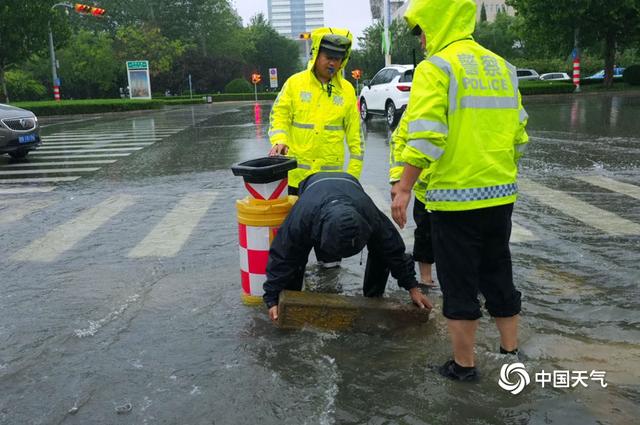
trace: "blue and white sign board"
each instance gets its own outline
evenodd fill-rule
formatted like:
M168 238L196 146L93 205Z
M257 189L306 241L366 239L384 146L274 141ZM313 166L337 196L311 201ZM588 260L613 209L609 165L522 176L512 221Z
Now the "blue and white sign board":
M137 61L126 61L128 78L130 99L151 99L150 75L149 72L149 62L145 60L141 60Z
M278 86L278 81L277 68L270 68L269 70L270 84L270 88L277 88Z

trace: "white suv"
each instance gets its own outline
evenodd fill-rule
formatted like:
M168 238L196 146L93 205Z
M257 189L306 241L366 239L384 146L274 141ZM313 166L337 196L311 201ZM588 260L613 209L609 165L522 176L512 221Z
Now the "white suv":
M414 65L391 65L382 69L369 81L365 80L363 89L360 94L360 112L362 120L367 120L373 115L377 115L384 116L389 126L393 127L399 119L407 105L412 84Z

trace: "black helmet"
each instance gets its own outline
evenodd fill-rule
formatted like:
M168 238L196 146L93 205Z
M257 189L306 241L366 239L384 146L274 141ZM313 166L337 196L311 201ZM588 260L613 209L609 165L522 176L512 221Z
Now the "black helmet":
M362 215L358 213L353 206L347 203L343 203L338 200L334 200L323 206L320 216L322 221L321 228L320 249L324 252L334 254L343 258L351 257L361 251L367 243L371 235L371 228Z

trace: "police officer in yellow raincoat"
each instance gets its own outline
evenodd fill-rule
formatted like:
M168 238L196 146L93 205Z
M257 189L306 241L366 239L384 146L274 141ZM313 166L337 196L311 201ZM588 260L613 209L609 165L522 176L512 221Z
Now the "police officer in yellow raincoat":
M408 25L421 38L427 57L415 70L410 98L406 112L408 123L407 145L401 157L406 164L400 181L393 186L392 216L401 227L406 223L406 210L411 194L411 188L423 169L432 166L426 193L426 206L431 212L434 250L443 297L443 314L446 318L453 348L453 358L438 369L442 375L457 380L474 380L478 378L474 356L475 335L481 313L478 292L484 295L488 312L495 319L500 335L502 353L517 353L517 333L522 294L514 288L509 243L513 205L517 196L517 165L528 139L525 129L528 117L521 104L516 69L502 58L476 43L472 37L476 21L476 3L472 0L412 0L405 14Z
M357 178L360 176L364 154L364 142L360 134L360 118L357 108L355 91L352 85L342 77L342 71L348 62L351 51L352 35L348 30L333 28L321 28L312 32L312 57L308 64L307 69L292 76L286 81L273 106L270 119L269 137L272 147L269 155L287 155L297 158L298 168L289 172L289 194L296 194L299 183L310 175L319 172L338 172L344 170L346 159L344 145L345 137L349 151L347 172Z

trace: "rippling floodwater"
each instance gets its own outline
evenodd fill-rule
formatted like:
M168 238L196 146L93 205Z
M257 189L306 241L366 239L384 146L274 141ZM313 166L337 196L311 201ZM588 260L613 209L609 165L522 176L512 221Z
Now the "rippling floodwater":
M7 255L0 260L0 424L459 424L634 424L640 416L640 315L639 277L640 238L632 224L640 225L640 206L637 198L593 184L580 178L594 176L637 186L640 181L640 100L636 95L525 98L530 120L531 146L521 165L524 191L514 213L514 222L522 228L520 238L512 244L515 280L524 297L521 336L526 368L534 382L536 373L559 371L605 371L607 387L588 379L588 387L558 388L533 382L517 397L501 389L497 383L505 357L498 355L498 333L488 317L482 318L477 343L477 363L483 377L478 384L456 384L439 377L430 367L449 359L450 349L437 292L431 295L437 305L429 324L399 331L370 334L278 330L269 323L264 309L243 306L240 300L234 200L244 196L243 184L228 172L231 163L262 155L269 146L265 136L270 105L201 106L141 114L133 118L97 120L45 128L44 135L66 130L93 131L166 124L186 126L185 131L36 200L52 205L11 223L0 222L2 246L10 254L107 198L128 199L124 212L55 259L47 262L17 261ZM180 251L173 256L133 258L127 255L188 192L215 195L215 200ZM367 153L362 181L370 192L387 199L387 130L382 120L366 125ZM345 260L333 289L359 295L364 267L359 256ZM327 282L315 266L309 266L307 283L312 288ZM589 220L612 212L615 218L593 224L576 218L576 210L583 208ZM390 280L387 296L408 300L407 293ZM548 205L549 188L562 199ZM0 204L0 211L10 211L10 199Z

